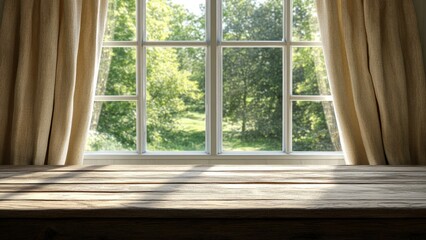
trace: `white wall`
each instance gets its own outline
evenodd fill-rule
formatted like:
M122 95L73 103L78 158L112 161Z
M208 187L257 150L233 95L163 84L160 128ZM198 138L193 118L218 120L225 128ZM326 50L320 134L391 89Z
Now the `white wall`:
M426 0L413 0L416 9L418 22L419 27L420 35L421 40L423 49L423 57L425 65L425 70L426 68Z

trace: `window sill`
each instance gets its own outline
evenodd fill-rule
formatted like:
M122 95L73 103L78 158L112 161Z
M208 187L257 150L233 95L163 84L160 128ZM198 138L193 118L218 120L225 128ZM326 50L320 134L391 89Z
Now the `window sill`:
M87 153L84 158L84 164L88 165L123 164L133 164L137 165L144 164L151 165L174 164L178 165L197 164L220 164L255 165L259 164L264 165L273 165L277 164L284 165L345 165L343 152L297 152L289 154L285 154L281 152L266 152L253 154L253 152L230 152L217 155L212 155L202 152L186 152L177 154L164 152L162 153L154 152L156 153L146 153L142 155L134 153Z

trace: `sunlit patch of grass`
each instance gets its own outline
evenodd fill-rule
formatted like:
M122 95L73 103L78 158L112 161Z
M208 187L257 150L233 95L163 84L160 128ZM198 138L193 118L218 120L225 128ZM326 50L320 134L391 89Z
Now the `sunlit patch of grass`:
M273 139L262 137L242 137L240 132L230 131L224 131L223 135L224 135L223 147L224 151L281 151L282 147L280 139Z
M155 143L148 143L148 149L151 151L205 151L205 113L190 112L176 121L176 128L171 131L167 132L162 132L163 140Z
M164 140L158 143L150 145L149 150L152 151L205 151L205 130L206 126L204 113L190 112L184 116L177 120L176 129L164 136ZM224 150L229 151L281 151L281 140L262 137L252 137L242 136L240 128L238 124L232 124L228 122L223 124Z
M193 131L200 132L204 132L206 127L205 117L205 113L190 112L183 117L177 120L179 130L187 132Z
M151 144L149 142L148 150L151 151L205 151L205 136L204 132L188 131L172 131L174 132L169 132L167 138L163 139L163 141L157 143Z
M282 147L282 143L281 139L264 137L264 136L255 135L249 136L242 136L241 125L242 124L229 121L223 121L223 147L224 151L281 151Z

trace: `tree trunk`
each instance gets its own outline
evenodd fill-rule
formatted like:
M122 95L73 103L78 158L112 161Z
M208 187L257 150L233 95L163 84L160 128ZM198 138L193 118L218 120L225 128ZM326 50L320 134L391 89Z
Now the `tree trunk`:
M243 98L243 103L242 120L242 131L243 137L246 131L247 119L247 86L248 88L247 80L248 82L247 77L244 77L244 81Z

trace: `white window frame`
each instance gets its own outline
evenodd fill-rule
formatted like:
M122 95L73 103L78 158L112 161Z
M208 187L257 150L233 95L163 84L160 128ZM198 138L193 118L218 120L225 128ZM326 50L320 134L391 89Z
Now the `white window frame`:
M136 75L137 86L135 96L95 96L95 101L137 101L137 145L136 152L87 152L84 157L85 164L159 164L164 163L169 164L173 163L182 164L224 164L228 163L235 164L283 164L287 163L298 164L313 164L317 163L334 164L343 164L343 152L292 152L292 101L332 101L332 96L301 96L292 94L292 47L322 47L321 42L300 42L292 41L292 0L283 0L283 40L279 41L222 41L222 7L221 0L206 0L206 41L148 41L146 34L146 0L136 0L137 8L136 18L137 41L110 41L104 42L103 47L135 47L137 52ZM283 49L283 142L283 151L270 151L242 152L236 151L226 152L222 150L222 67L222 50L226 47L275 47ZM206 91L205 95L206 109L206 151L152 152L146 150L146 122L146 61L147 47L204 47L206 51Z

